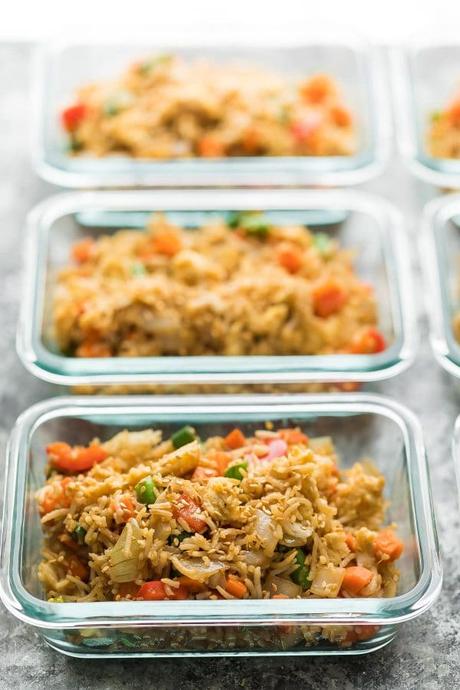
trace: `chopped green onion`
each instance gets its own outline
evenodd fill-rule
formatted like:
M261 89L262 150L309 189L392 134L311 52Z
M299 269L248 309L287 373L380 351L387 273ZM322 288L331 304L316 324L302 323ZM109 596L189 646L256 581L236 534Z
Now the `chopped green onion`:
M331 249L332 245L331 238L327 234L322 232L318 232L313 235L313 244L317 251L322 255L329 253Z
M228 467L224 474L224 476L229 478L236 479L240 481L243 479L244 475L241 470L247 471L248 467L248 462L242 462Z
M155 503L157 496L157 492L155 484L151 476L148 476L139 482L135 487L136 495L137 499L140 503L148 505Z
M298 564L298 568L292 572L290 577L293 581L304 589L308 588L311 582L309 579L309 569L305 565L305 554L301 549L297 549L295 561Z
M56 596L58 597L52 597L48 598L48 602L53 603L65 603L64 600L65 599L61 596Z
M247 234L261 238L265 238L269 234L270 227L263 213L250 211L248 212L234 212L228 219L227 224L229 227L234 229L241 228L245 230Z
M171 437L171 441L175 449L177 449L192 442L197 439L197 434L194 428L190 426L184 426L173 434Z
M75 541L79 544L81 545L85 543L85 537L87 532L81 525L77 525L77 526L74 530L71 535L74 540Z
M166 64L172 61L172 55L168 54L161 54L151 59L148 59L139 66L140 73L146 76L150 74L153 70L157 68L158 66Z
M131 267L131 274L136 277L140 277L146 275L147 273L145 266L140 262L134 262Z

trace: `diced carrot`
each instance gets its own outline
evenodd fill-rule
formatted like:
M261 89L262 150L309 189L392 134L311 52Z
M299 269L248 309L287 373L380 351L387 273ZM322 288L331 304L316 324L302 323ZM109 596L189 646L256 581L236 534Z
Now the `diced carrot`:
M155 580L153 581L145 582L139 589L137 593L137 598L144 600L151 601L166 600L167 596L164 583L160 580Z
M337 126L342 127L349 127L352 123L352 117L350 112L347 108L337 105L332 106L330 111L331 117L333 121Z
M168 599L177 600L186 600L189 596L189 592L187 588L181 584L177 587L167 586L166 590Z
M355 336L351 342L349 350L351 354L375 354L381 352L386 349L387 345L384 337L379 330L373 327L369 327Z
M93 339L89 339L84 341L77 347L76 352L77 357L93 358L108 357L112 357L112 352L109 346L105 343L101 341L94 341Z
M347 293L341 285L332 278L314 288L312 295L314 314L322 318L326 318L340 311L347 301Z
M297 428L288 429L281 429L278 433L281 438L286 441L287 445L300 444L307 444L309 441L308 436L306 435Z
M95 243L94 239L90 237L86 237L72 246L71 252L71 256L73 260L80 264L84 263L90 260L94 252Z
M294 274L300 271L303 264L302 259L298 252L293 249L286 248L280 250L277 255L278 263L290 273Z
M243 598L247 593L247 588L245 584L241 581L235 577L230 574L226 579L226 584L225 588L228 593L237 598Z
M108 455L104 448L98 444L93 444L88 447L75 446L73 448L65 443L57 442L48 445L46 451L51 465L62 471L71 472L79 472L88 470L96 464L104 460Z
M77 103L64 109L61 114L61 121L63 126L66 131L70 132L74 132L78 127L81 123L87 113L87 108L85 104L81 103Z
M219 473L217 469L209 467L198 466L195 469L191 477L192 481L202 481L207 480L213 477L219 476Z
M227 446L231 449L237 449L245 445L246 441L245 437L239 428L235 428L225 437L224 441Z
M165 600L167 599L182 600L188 598L188 593L186 589L183 585L179 585L179 587L166 586L161 580L154 580L145 583L140 587L137 593L137 598L144 600L153 601Z
M275 594L270 598L275 599L289 599L289 597L287 595L283 594Z
M155 252L170 257L175 256L182 248L182 244L178 235L173 232L162 231L155 234L153 238L153 248Z
M180 519L187 524L191 531L200 533L204 531L208 525L200 516L200 507L190 496L185 493L182 493L179 498L178 502L172 506L172 510L174 517L178 520Z
M327 75L319 74L314 76L301 87L301 94L304 99L315 104L323 102L328 96L334 92L334 86L330 78Z
M358 547L358 544L356 539L355 536L350 533L348 533L345 538L345 541L348 547L352 552L356 552Z
M345 568L345 574L342 583L342 589L352 595L357 595L365 587L369 584L374 574L368 569L362 566L349 566Z
M68 559L69 569L70 573L74 576L79 578L83 581L87 580L89 576L89 571L88 567L81 562L76 556L72 556Z
M198 593L203 591L207 587L202 583L185 576L179 576L179 581L182 586L191 593Z
M392 561L398 559L402 554L404 547L403 542L397 537L392 529L386 528L379 533L374 540L373 546L374 552L378 558Z
M453 102L448 111L448 116L450 121L452 125L456 126L460 126L460 100Z
M225 148L223 143L211 135L204 135L198 142L198 154L203 157L210 158L214 158L221 157L225 155Z

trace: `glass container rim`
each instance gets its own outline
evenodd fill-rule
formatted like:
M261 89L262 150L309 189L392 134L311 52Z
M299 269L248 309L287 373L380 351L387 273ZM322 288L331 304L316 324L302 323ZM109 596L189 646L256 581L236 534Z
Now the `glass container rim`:
M31 146L33 163L39 176L49 182L66 188L177 186L219 187L232 185L255 186L262 184L286 186L297 184L305 186L323 184L345 186L359 184L381 173L389 157L392 125L386 92L386 76L384 59L378 50L352 32L340 31L339 38L334 34L328 41L327 36L332 31L324 26L325 37L321 38L321 33L301 36L290 42L268 38L254 45L253 37L230 43L189 36L181 37L181 47L225 48L232 47L273 48L277 50L287 50L322 43L328 46L340 45L354 51L361 59L366 73L366 88L370 107L371 142L365 150L353 156L308 157L287 157L247 158L237 161L226 160L206 161L199 160L183 165L187 161L165 162L146 162L128 160L117 173L113 171L113 166L104 166L103 161L91 160L86 171L69 163L60 167L49 158L44 136L47 71L61 49L84 44L110 46L117 42L116 38L77 40L73 37L58 37L37 46L33 61L33 122ZM136 45L140 41L124 39L122 45ZM159 49L169 46L159 41L156 45ZM170 37L169 48L174 40Z
M101 397L96 400L90 396L52 398L34 405L20 415L13 429L8 446L0 562L0 595L7 609L19 619L36 627L54 629L85 627L200 625L274 624L282 622L321 624L391 624L403 622L421 614L431 606L439 593L442 582L442 572L422 429L416 415L403 405L379 394L342 394L323 395L241 395L145 396ZM404 438L411 502L422 569L417 582L407 593L386 599L327 600L323 599L291 600L249 600L233 602L105 602L69 604L52 603L37 598L25 590L20 577L21 545L18 541L18 524L22 535L29 441L34 431L45 421L58 417L105 415L165 414L183 415L185 409L195 413L199 410L210 415L226 412L254 412L262 416L271 412L291 414L309 413L317 415L372 414L384 416L397 424Z
M66 192L51 196L38 204L28 215L26 231L22 299L16 342L18 355L26 368L38 378L61 385L84 385L200 383L296 383L316 381L373 381L385 379L398 374L412 364L418 344L418 336L407 238L404 232L402 215L390 202L367 192L352 190L212 190ZM144 210L148 208L175 210L227 210L233 208L271 210L327 209L344 210L367 214L375 219L387 269L391 275L389 300L395 328L395 342L382 353L374 355L309 355L290 357L273 356L150 358L101 358L97 360L77 360L52 353L41 344L41 322L45 290L45 260L48 247L48 231L53 221L62 216L90 207L117 210Z

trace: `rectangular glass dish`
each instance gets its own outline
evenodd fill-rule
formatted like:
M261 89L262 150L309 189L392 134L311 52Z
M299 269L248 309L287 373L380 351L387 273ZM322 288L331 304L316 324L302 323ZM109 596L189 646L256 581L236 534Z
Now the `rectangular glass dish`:
M389 152L390 124L385 87L385 79L380 55L359 40L350 37L336 36L316 30L312 35L290 45L279 41L266 45L258 43L254 36L245 40L239 36L226 36L216 45L211 44L209 36L198 41L186 35L169 42L151 40L131 42L125 38L118 43L99 37L91 43L57 41L48 43L39 52L35 74L35 121L33 145L33 156L38 175L59 186L80 188L99 187L218 186L301 185L349 185L361 183L381 172ZM59 111L73 99L76 88L87 82L114 77L133 61L156 52L177 54L187 59L202 57L220 62L236 61L256 63L284 74L307 75L319 72L331 73L343 88L346 99L358 120L359 139L357 154L350 156L256 157L151 161L119 156L105 158L71 157L66 152L65 136L59 122Z
M443 188L460 188L460 159L436 158L430 155L426 146L426 136L432 113L444 108L452 98L460 80L460 44L456 38L453 42L437 43L430 40L424 41L416 41L404 49L393 48L391 54L393 91L395 95L394 110L399 149L409 168L416 176L428 183Z
M422 257L426 287L425 292L430 322L430 338L433 351L439 363L451 374L460 379L460 345L454 333L453 324L455 315L460 313L460 194L450 194L442 198L431 201L426 205L423 216Z
M396 402L378 395L353 394L320 396L173 396L120 398L62 397L41 402L20 415L9 441L1 556L1 594L4 604L14 616L36 629L54 649L77 657L117 657L219 655L363 654L381 648L393 638L400 624L423 613L433 604L441 588L442 576L430 488L421 427L415 416ZM224 432L236 424L246 434L265 421L291 426L299 425L310 437L330 435L336 444L341 466L345 468L364 456L370 456L386 480L385 496L390 504L385 518L398 524L398 533L406 546L398 564L401 574L397 596L386 598L291 599L143 602L137 601L76 603L57 603L44 600L37 574L42 538L35 492L43 484L46 460L45 445L57 438L70 443L85 443L95 435L104 440L120 430L158 427L168 433L184 424L192 424L202 436ZM363 631L365 639L345 648L318 638L318 626L346 626L352 631ZM306 630L314 636L303 637Z
M416 319L413 303L408 249L400 215L390 204L376 197L353 191L252 191L189 191L178 192L120 192L68 193L48 199L31 212L28 221L24 293L17 340L18 353L24 364L34 375L53 383L71 385L226 383L286 383L381 380L397 374L409 366L413 359L417 340ZM160 210L169 213L174 220L190 228L217 214L247 209L257 209L273 215L277 223L301 222L337 238L344 247L356 250L356 270L361 279L373 284L379 309L379 327L390 345L381 353L370 355L343 354L292 356L190 356L81 358L65 356L58 351L51 335L52 294L57 270L67 263L71 244L85 236L113 232L121 227L143 227L150 212Z

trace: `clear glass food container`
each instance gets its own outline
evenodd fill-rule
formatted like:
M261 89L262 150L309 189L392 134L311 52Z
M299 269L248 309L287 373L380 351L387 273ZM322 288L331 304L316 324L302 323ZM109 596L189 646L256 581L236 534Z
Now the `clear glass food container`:
M24 293L17 340L18 353L24 364L34 375L53 383L70 385L259 383L257 384L380 380L398 374L412 363L417 338L415 312L413 304L408 249L400 215L389 203L376 197L353 191L185 191L175 192L84 192L63 194L47 200L33 210L28 219ZM337 238L343 246L356 250L355 266L361 279L373 284L379 308L379 326L389 345L383 352L372 355L248 356L199 356L76 358L60 354L52 338L52 295L58 269L67 263L72 243L82 237L115 231L121 227L143 227L150 213L159 210L167 212L173 220L191 229L215 215L223 215L230 210L262 209L276 223L303 223Z
M423 231L421 241L421 252L424 271L426 304L430 320L430 338L433 351L439 363L451 374L460 379L460 344L454 332L454 322L456 315L460 314L460 194L450 195L431 201L425 206L423 218Z
M210 34L199 38L183 35L169 41L154 39L130 41L125 37L117 43L113 39L97 37L92 43L59 40L48 43L39 51L35 73L35 123L33 141L33 156L37 172L45 179L60 186L82 188L95 187L222 186L349 185L361 183L381 172L388 155L391 132L388 102L385 92L385 76L380 53L357 38L312 28L310 36L303 26L302 39L296 40L293 30L269 42L262 42L253 32L245 37L242 32L229 32L218 40ZM177 54L187 59L202 57L220 62L254 63L278 72L301 77L320 72L331 74L342 86L346 100L356 115L359 134L357 153L351 156L305 157L255 157L216 159L188 159L173 161L143 160L120 156L104 158L72 157L66 153L66 138L59 121L59 111L74 99L76 89L85 83L116 77L132 62L147 55L164 52ZM286 34L290 39L279 39Z
M185 396L106 398L79 397L50 399L34 406L20 416L9 440L1 557L1 596L6 607L14 616L36 629L54 649L75 656L100 657L222 655L361 654L379 649L391 640L402 623L423 613L433 604L441 588L442 577L429 479L421 427L413 413L394 401L374 394L311 396ZM397 523L398 531L406 546L398 564L401 574L397 596L386 598L291 599L198 601L57 603L44 600L37 574L42 539L35 493L45 480L45 444L57 439L73 443L86 443L95 436L105 440L121 429L161 428L167 434L184 424L193 424L202 436L225 433L236 424L247 434L268 420L281 425L300 425L311 437L332 435L343 467L351 466L359 458L370 457L386 479L385 495L389 503L385 521ZM352 634L355 643L346 647L320 638L322 627Z
M451 101L460 82L460 45L458 38L451 42L437 43L431 39L414 41L405 48L393 48L390 53L394 102L395 128L401 153L411 171L418 177L428 183L443 188L460 188L460 159L435 158L429 154L426 144L426 137L432 113L443 109Z

